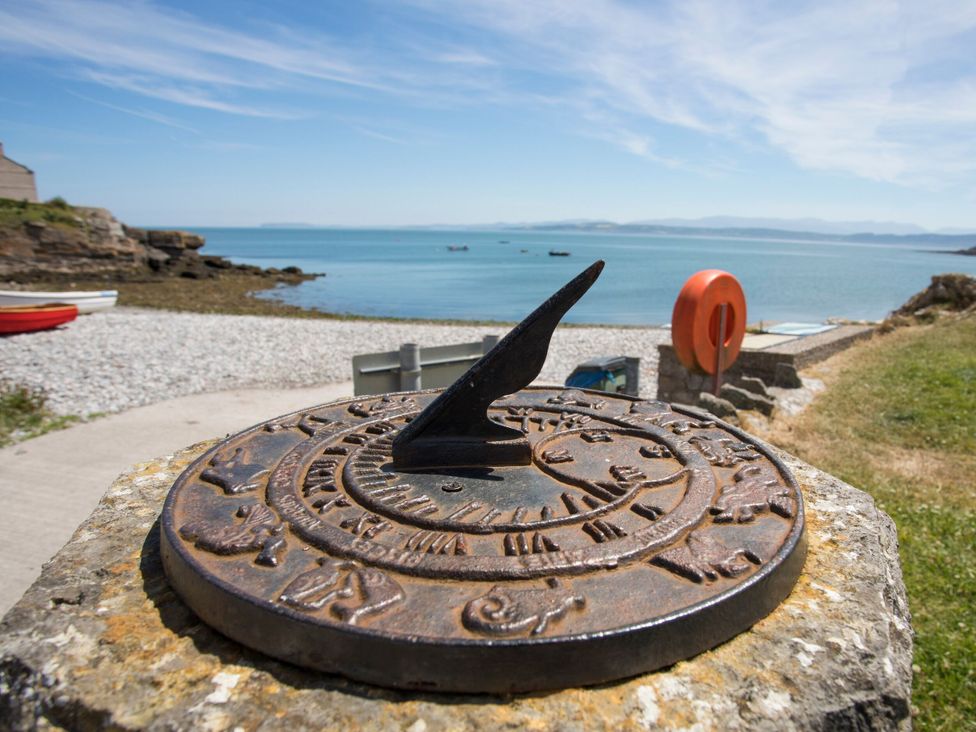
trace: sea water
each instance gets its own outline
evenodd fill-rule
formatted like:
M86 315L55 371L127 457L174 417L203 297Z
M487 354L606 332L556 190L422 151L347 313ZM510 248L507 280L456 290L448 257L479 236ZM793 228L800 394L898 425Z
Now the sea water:
M976 274L976 258L946 254L933 245L793 241L559 232L325 229L189 228L207 238L204 253L226 256L235 262L282 268L291 265L327 275L294 287L280 287L263 294L290 304L332 312L384 317L518 321L577 273L599 258L607 262L602 277L564 319L568 322L614 324L659 324L669 322L675 298L686 279L697 270L716 268L735 274L745 290L749 322L764 320L820 321L830 317L879 320L927 285L933 273L956 272ZM570 256L550 256L550 250L570 252ZM466 251L449 251L449 247L465 247Z

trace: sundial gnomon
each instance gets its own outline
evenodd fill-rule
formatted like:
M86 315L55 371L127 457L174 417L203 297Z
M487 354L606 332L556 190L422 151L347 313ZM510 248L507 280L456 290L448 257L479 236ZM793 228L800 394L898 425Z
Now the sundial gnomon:
M314 407L258 425L210 449L176 481L163 512L163 561L172 585L195 612L225 635L279 659L381 685L436 691L521 691L604 682L659 668L711 647L746 629L773 609L791 590L804 561L802 499L793 478L778 460L751 437L706 415L657 402L586 390L525 386L539 373L557 321L598 277L603 263L594 264L546 302L446 392L429 391L362 397Z

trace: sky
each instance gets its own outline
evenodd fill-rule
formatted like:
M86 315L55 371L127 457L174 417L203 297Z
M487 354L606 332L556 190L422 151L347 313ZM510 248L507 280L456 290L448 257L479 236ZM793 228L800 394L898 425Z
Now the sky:
M250 0L195 2L105 2L101 0L0 0L0 138L9 157L35 170L41 198L62 196L73 203L104 206L133 225L246 226L269 222L370 226L604 219L620 222L719 215L912 222L932 231L976 229L976 0L764 2L533 0L270 2Z

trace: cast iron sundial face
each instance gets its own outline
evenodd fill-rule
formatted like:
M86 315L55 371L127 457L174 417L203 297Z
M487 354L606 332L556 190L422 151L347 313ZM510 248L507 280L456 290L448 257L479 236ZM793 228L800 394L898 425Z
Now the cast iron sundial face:
M577 389L523 388L539 371L555 323L599 275L599 262L548 301L447 392L428 391L344 400L281 417L232 437L202 456L175 483L163 511L163 561L173 587L202 619L231 638L283 660L381 685L436 691L511 692L604 682L659 668L712 647L740 632L771 611L790 592L804 560L802 498L784 466L747 435L702 413L673 409L664 403Z

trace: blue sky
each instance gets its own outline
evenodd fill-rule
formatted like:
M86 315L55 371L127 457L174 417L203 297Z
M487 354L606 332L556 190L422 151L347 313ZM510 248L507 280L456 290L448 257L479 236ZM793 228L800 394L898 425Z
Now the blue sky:
M598 218L620 221L716 215L795 217L915 222L928 229L976 229L976 2L969 0L910 2L610 2L606 0L496 0L373 2L104 2L93 0L3 0L0 4L0 136L10 157L36 170L41 195L109 208L128 223L154 225L248 225L271 221L300 221L328 225L386 225Z

